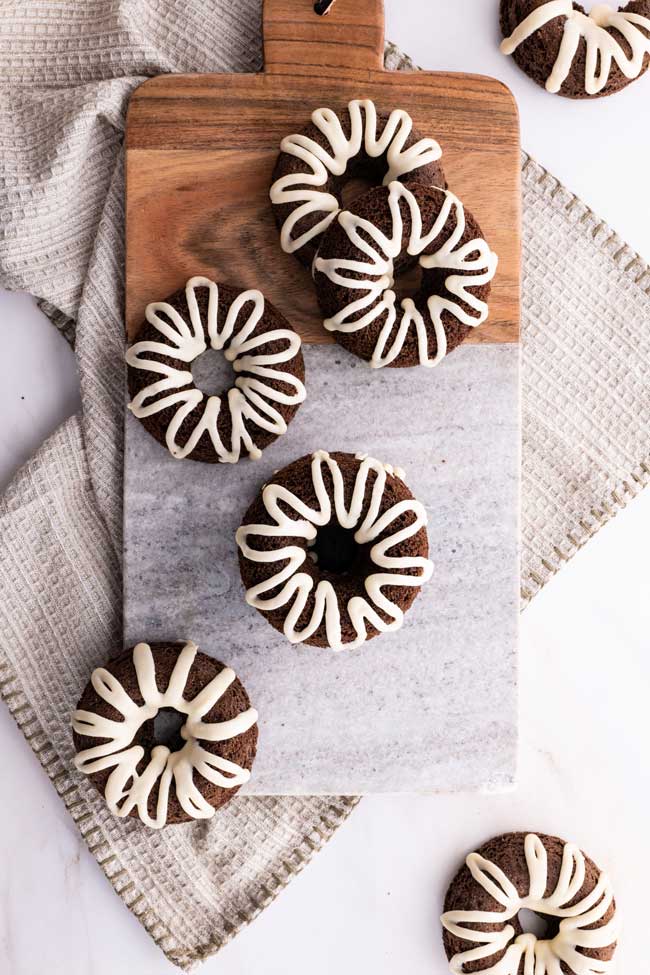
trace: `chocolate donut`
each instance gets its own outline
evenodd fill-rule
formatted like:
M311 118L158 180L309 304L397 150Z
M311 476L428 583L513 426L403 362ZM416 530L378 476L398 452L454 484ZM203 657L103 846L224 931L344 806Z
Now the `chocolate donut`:
M299 133L285 137L280 144L281 151L273 172L270 196L284 252L295 254L304 265L310 266L321 237L342 206L342 190L349 178L360 177L377 184L399 180L406 183L419 182L446 188L444 173L438 161L442 154L438 143L415 130L410 116L406 111L395 109L389 114L377 113L374 103L368 99L355 99L348 104L347 111L338 113L326 107L312 112L312 122Z
M276 473L249 508L236 535L240 553L240 567L247 603L255 608L292 643L302 643L339 650L354 648L381 633L399 629L420 588L432 575L432 563L428 560L427 517L423 504L415 500L402 480L403 472L364 455L318 451L311 456L305 456Z
M588 14L583 6L570 0L500 0L500 21L504 40L501 45L502 53L513 56L518 66L536 82L550 92L573 98L583 98L605 96L621 90L646 71L650 63L650 0L633 0L619 10L605 3L594 6Z
M228 802L249 778L257 743L257 712L251 707L247 693L232 670L201 652L193 642L138 644L94 671L72 718L76 768L88 775L97 789L104 794L110 811L119 817L139 817L144 824L157 830L168 824L211 818L216 810ZM175 711L182 722L165 744L159 741L154 722L160 711Z
M478 223L451 192L418 184L391 183L387 186L375 188L355 200L349 210L341 212L326 233L314 262L314 280L325 326L346 349L370 363L373 368L384 367L435 366L469 334L470 330L487 320L490 286L498 260L487 244ZM419 263L422 281L416 295L398 300L394 288L394 278Z
M442 918L444 946L453 975L476 973L497 975L604 975L614 954L619 927L610 879L576 846L551 835L515 832L496 837L469 855L447 891ZM547 921L550 927L543 939L523 930L518 915L523 908L532 911Z
M149 304L136 342L126 351L129 390L132 398L129 408L154 438L167 447L172 456L213 463L236 463L245 451L252 459L260 458L262 450L282 435L306 396L300 337L282 315L256 290L241 291L202 277L192 277L185 287L164 301ZM237 375L233 386L219 395L206 396L196 385L189 366L209 349L221 350Z

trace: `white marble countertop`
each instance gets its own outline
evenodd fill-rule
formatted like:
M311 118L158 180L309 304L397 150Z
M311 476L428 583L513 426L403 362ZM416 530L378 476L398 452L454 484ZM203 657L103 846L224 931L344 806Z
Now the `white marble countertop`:
M523 614L521 648L521 742L518 792L500 797L367 798L308 868L259 919L202 970L207 974L325 975L372 971L377 975L441 975L446 971L437 918L448 878L468 849L493 834L515 828L554 832L576 840L612 875L626 923L617 958L619 972L642 971L647 966L646 883L640 860L646 854L650 772L647 758L650 606L647 540L650 529L650 492L646 492L608 526L556 577ZM121 971L150 975L174 971L112 891L6 710L0 707L0 731L5 747L0 825L0 972L22 975L107 975ZM602 215L646 258L650 258L646 176L650 163L650 131L638 121L647 104L648 79L612 99L583 106L546 96L496 52L495 0L387 0L387 34L426 68L470 69L499 76L512 87L521 105L523 145ZM0 293L0 412L0 484L78 404L73 354L26 297Z

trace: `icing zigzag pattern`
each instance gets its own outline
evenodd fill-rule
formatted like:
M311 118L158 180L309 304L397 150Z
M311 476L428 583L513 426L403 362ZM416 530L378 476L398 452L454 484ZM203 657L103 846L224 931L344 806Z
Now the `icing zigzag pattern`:
M186 284L186 298L190 319L189 323L167 302L154 302L147 306L145 316L165 341L138 341L126 351L126 360L129 366L162 376L136 394L129 408L137 418L147 417L173 405L177 409L166 431L166 444L171 454L178 459L186 458L194 449L205 432L209 435L219 460L225 463L237 463L244 448L253 460L261 457L261 451L255 444L247 427L248 421L278 436L286 433L287 423L274 404L296 405L304 401L307 393L301 380L276 366L290 361L300 351L301 339L293 330L282 328L265 331L251 337L264 313L264 297L258 289L241 292L231 304L224 322L219 326L219 289L216 283L204 277L193 277ZM181 370L151 357L151 353L172 358L189 364L208 349L196 295L197 288L208 288L207 330L211 349L222 350L236 372L244 372L224 397L208 396L202 415L183 447L177 443L177 435L184 420L206 397L194 384L191 370ZM223 398L227 398L232 424L231 443L223 444L218 431L218 421ZM282 351L272 354L259 353L259 348L277 340L287 344ZM288 393L274 388L266 379L282 380L293 391Z
M173 781L177 798L184 811L194 819L209 819L216 813L193 782L194 771L208 781L222 788L231 789L248 781L250 772L236 764L208 751L199 744L200 740L211 742L225 741L247 732L257 721L257 710L250 708L231 720L204 724L203 719L237 677L232 669L226 667L190 701L184 700L183 691L198 650L195 644L189 640L180 653L164 693L157 689L154 657L148 643L139 643L133 649L133 661L144 704L137 705L113 675L104 668L95 669L91 678L92 686L100 697L123 716L123 721L114 721L85 710L75 710L73 717L73 729L78 735L109 740L78 753L74 761L76 768L89 775L112 767L105 789L106 802L112 813L119 817L127 817L135 807L142 822L151 828L160 829L166 824L170 789ZM180 732L185 744L176 753L161 744L152 748L148 765L138 773L137 768L146 754L142 746L131 744L139 728L164 708L172 708L188 717ZM149 798L156 784L158 791L155 817L149 814Z
M285 137L280 144L281 150L304 163L307 169L299 172L286 174L275 181L270 189L270 198L273 205L299 204L284 221L281 231L281 246L287 254L297 251L327 228L339 211L339 202L334 195L323 190L331 175L342 176L345 172L349 162L363 150L370 158L377 158L386 153L388 169L383 182L386 184L441 158L442 152L438 143L430 138L423 138L409 148L404 148L413 127L411 116L404 110L395 109L391 112L380 136L377 135L377 113L374 103L368 99L354 99L348 105L351 132L347 137L336 112L328 108L317 109L311 114L312 122L325 137L329 147L329 152L314 140L300 133ZM296 238L292 236L294 228L299 221L315 212L325 214L315 225Z
M324 622L329 646L336 651L357 648L367 639L367 621L381 633L400 629L404 612L383 594L383 588L390 586L420 587L431 577L433 566L428 559L420 557L395 557L387 554L392 547L415 535L427 522L427 514L422 504L415 500L400 501L380 516L379 512L387 476L395 471L372 458L357 456L361 462L350 501L346 508L343 477L337 461L324 451L317 451L313 456L311 470L318 508L311 508L288 489L272 483L263 488L263 504L274 523L244 525L237 530L236 540L244 557L255 562L279 564L278 572L246 591L246 603L262 611L270 611L290 605L284 625L284 634L291 643L298 643L310 638ZM306 547L291 545L276 550L256 549L248 542L251 537L296 537L310 542L316 538L318 527L326 525L334 518L343 528L356 529L354 539L360 545L374 541L406 513L413 514L411 524L389 534L370 549L370 560L378 570L365 579L367 598L358 596L348 601L347 610L356 634L354 641L344 643L342 639L341 612L336 591L329 581L321 579L316 586L311 616L301 630L297 623L306 608L315 580L307 573L298 571L308 557ZM376 475L367 512L360 525L367 480L372 471ZM328 468L333 484L333 504L323 478L323 467ZM420 569L418 575L401 574L398 569ZM297 521L285 512L282 506L288 506L298 517ZM390 617L387 623L378 611Z

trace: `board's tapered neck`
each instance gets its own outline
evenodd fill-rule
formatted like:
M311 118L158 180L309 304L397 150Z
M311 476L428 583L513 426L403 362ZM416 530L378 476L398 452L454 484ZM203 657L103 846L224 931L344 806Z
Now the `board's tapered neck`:
M264 0L263 21L265 72L272 74L311 74L316 82L318 77L344 72L346 68L380 70L383 66L384 32L384 0L337 0L325 17L315 13L314 0Z

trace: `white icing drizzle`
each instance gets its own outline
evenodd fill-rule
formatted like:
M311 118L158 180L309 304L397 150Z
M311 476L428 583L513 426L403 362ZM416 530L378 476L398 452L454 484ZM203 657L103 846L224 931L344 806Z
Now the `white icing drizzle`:
M127 817L135 807L142 822L155 830L166 824L170 788L173 780L178 801L185 812L194 819L208 819L216 812L193 783L193 771L220 788L230 789L249 781L250 771L206 750L200 745L200 741L216 742L229 740L247 732L257 721L257 711L251 707L231 720L205 724L202 719L223 695L237 677L232 669L226 667L189 702L182 694L199 648L189 640L180 652L165 691L157 689L154 657L148 643L138 643L133 650L133 661L144 704L137 705L113 675L104 668L96 668L91 677L92 686L100 697L123 716L124 721L114 721L85 710L75 710L71 726L80 735L109 741L79 752L74 759L76 768L89 775L112 767L105 789L105 798L110 811L119 817ZM188 717L179 733L186 743L176 753L161 744L152 748L148 764L140 773L136 770L145 753L141 746L131 744L135 735L144 722L155 717L161 708L172 708ZM150 795L157 782L159 786L155 818L150 816L148 809Z
M388 201L392 222L391 235L387 236L370 221L344 210L337 218L352 244L368 260L326 259L316 256L313 268L323 273L334 283L350 290L353 299L334 316L324 321L325 329L350 333L364 329L386 312L386 320L377 339L370 363L374 369L388 365L399 356L411 326L416 329L420 365L435 367L446 354L447 344L442 315L445 310L463 324L474 327L483 323L488 315L488 305L468 290L492 281L499 261L484 239L476 239L459 246L466 224L464 206L451 192L440 190L444 195L444 202L432 227L423 234L422 217L417 199L407 187L398 182L391 182L388 188ZM437 345L435 357L429 359L427 327L423 316L410 297L400 301L401 315L393 340L388 344L397 320L396 297L393 287L394 260L402 250L403 222L399 201L407 202L411 219L411 229L407 250L410 255L419 255L419 265L426 269L435 267L449 269L450 273L445 281L446 290L458 300L432 294L426 302L434 328ZM451 217L456 224L451 235L433 254L422 254L442 233ZM357 272L364 276L361 281L341 272ZM470 315L458 302L469 306L477 315ZM368 312L355 320L350 320L366 308ZM358 299L353 296L358 291L364 292Z
M607 85L613 60L627 79L634 79L641 73L645 55L650 54L650 19L638 14L615 9L607 4L598 4L587 14L575 8L572 0L551 0L530 13L515 30L501 45L502 52L507 55L512 54L520 44L555 18L560 17L566 18L561 46L551 74L546 83L546 89L553 93L558 93L569 74L582 37L586 42L585 92L590 95L598 94ZM629 44L631 51L629 56L612 34L612 30L618 31ZM645 35L640 28L644 28L649 33Z
M262 491L264 507L275 523L268 525L244 525L237 530L236 539L244 557L258 563L281 563L278 571L267 580L247 589L246 602L257 609L268 612L291 604L284 623L284 634L291 643L298 643L310 638L324 622L329 646L336 651L359 647L367 638L366 621L381 632L396 631L403 623L403 611L385 596L382 590L387 586L420 586L431 577L433 566L430 560L422 557L395 557L387 554L392 547L415 535L428 522L424 505L414 500L401 500L380 516L379 511L387 477L404 473L365 455L356 455L360 463L349 505L346 509L343 476L336 460L323 450L312 455L311 476L318 503L318 508L311 508L286 488L270 483ZM313 543L319 527L327 525L334 517L343 528L356 529L354 539L359 545L371 542L406 512L414 516L412 524L390 534L370 549L370 560L379 570L365 579L367 598L357 596L348 601L347 610L356 634L354 641L343 643L340 608L336 591L328 580L320 580L316 587L311 617L301 631L296 627L314 586L314 579L307 573L299 571L308 556L303 547L291 545L271 551L254 549L249 543L250 536L301 538ZM376 474L367 513L360 524L366 485L370 471ZM328 467L333 483L333 504L323 479L323 466ZM295 521L283 511L281 505L287 505L300 517ZM396 569L420 569L419 576L400 574ZM391 620L386 623L377 610L387 613ZM280 586L279 592L272 596L265 595Z
M409 148L404 147L413 127L411 116L404 110L395 109L390 114L381 135L377 137L377 113L374 103L368 99L354 99L348 105L351 127L350 137L346 137L338 115L330 108L317 109L311 114L312 122L327 139L329 151L310 138L300 133L283 138L280 150L306 163L308 171L284 175L273 183L270 190L270 198L273 205L298 204L284 222L280 234L282 249L289 254L295 252L326 229L339 211L339 204L335 196L318 188L326 185L330 175L343 176L349 163L363 148L369 157L376 158L386 153L388 169L383 182L387 184L415 170L440 159L442 154L439 144L431 138L423 138ZM295 239L291 236L295 225L304 217L313 213L324 213L323 218Z
M235 463L241 458L242 446L254 460L262 455L247 428L248 421L277 436L286 433L287 423L273 404L296 405L304 401L307 392L300 379L275 367L291 360L298 354L301 344L300 336L289 328L272 329L250 337L264 314L264 297L259 290L242 291L231 304L224 322L219 326L219 291L216 283L205 277L193 277L187 283L185 291L190 318L189 324L168 302L153 302L146 307L145 316L166 341L138 341L126 351L126 361L132 367L150 372L162 377L137 393L128 407L137 418L147 417L171 406L178 406L166 432L166 444L173 457L181 459L189 455L206 431L209 435L220 462ZM229 445L222 443L217 424L222 402L219 396L207 396L203 414L183 447L175 440L183 421L194 408L204 400L205 394L194 385L192 373L146 357L146 353L155 353L190 363L207 350L207 346L196 294L198 288L209 288L207 328L211 349L222 350L236 372L245 372L250 375L236 377L235 384L226 394L232 421L231 441ZM284 350L271 354L255 352L260 347L275 340L286 343ZM278 391L266 379L280 380L294 391L289 393ZM244 309L249 303L252 307L247 315ZM171 323L160 317L162 312ZM157 399L160 393L170 393Z
M569 843L564 844L560 874L555 889L549 896L545 896L548 878L547 851L541 839L535 833L525 836L525 854L529 875L529 891L527 896L521 897L512 882L498 866L476 853L468 855L466 863L475 881L503 907L503 911L457 910L442 914L441 922L449 933L477 946L454 955L450 961L450 971L455 975L462 975L466 963L480 961L498 953L505 952L501 960L479 971L493 975L517 975L521 961L524 960L524 975L561 975L561 961L576 975L606 975L611 969L611 962L590 958L577 949L600 949L614 944L620 931L616 914L600 927L587 930L590 925L596 924L604 918L613 901L613 891L608 877L601 873L593 890L573 906L568 906L581 889L585 878L585 858L578 847ZM498 931L477 930L473 925L488 924L501 924L513 918L523 908L562 919L556 936L551 940L537 939L531 932L514 937L514 928L508 924Z

